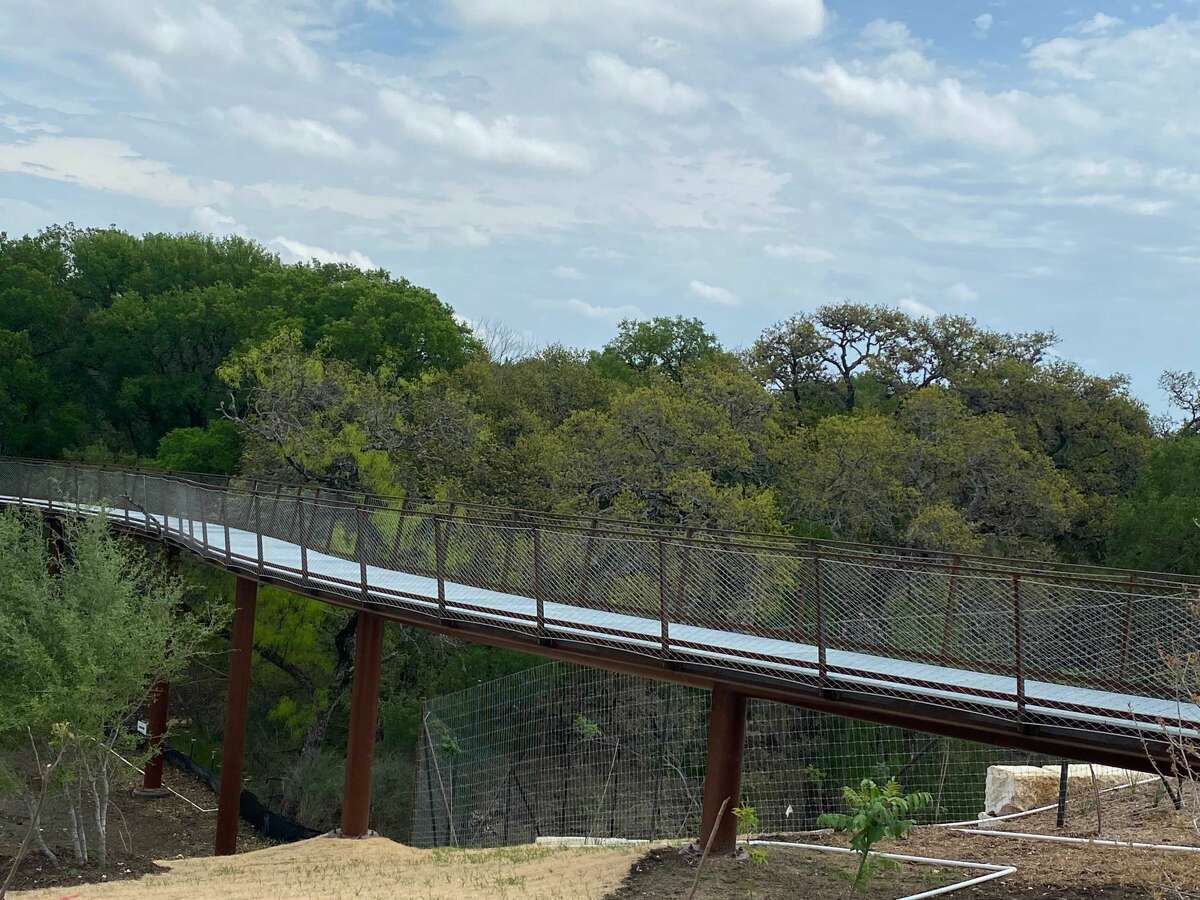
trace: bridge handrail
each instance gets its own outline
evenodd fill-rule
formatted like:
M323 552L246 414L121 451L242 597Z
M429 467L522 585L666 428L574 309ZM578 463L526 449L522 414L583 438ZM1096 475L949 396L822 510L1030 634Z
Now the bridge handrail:
M1029 576L1063 575L1071 578L1200 586L1200 576L1131 568L939 550L780 533L717 528L675 523L654 523L595 514L567 513L454 499L439 499L416 494L394 495L278 480L250 475L222 475L164 470L137 465L122 465L63 460L0 456L0 463L18 463L42 466L64 466L88 470L165 478L203 488L218 487L248 495L257 491L265 496L291 491L306 502L352 509L362 504L372 509L392 509L404 515L444 515L498 523L510 520L521 526L536 522L551 526L617 536L670 536L677 541L783 552L790 550L808 557L815 547L859 557L876 557L940 567L945 570L1016 573Z
M169 473L59 462L0 459L0 493L28 506L91 514L101 508L127 527L184 544L229 567L285 574L302 589L327 588L367 606L390 597L427 604L438 622L495 622L495 608L460 588L468 586L532 601L530 612L506 611L504 617L539 642L568 639L601 646L635 647L668 663L699 654L720 655L722 665L777 677L806 672L824 689L849 677L859 689L911 700L933 690L946 702L1025 723L1060 710L1076 715L1100 715L1086 692L1116 691L1132 700L1179 697L1167 660L1173 654L1197 650L1200 587L1157 573L1091 574L1027 568L1020 561L980 562L971 558L929 559L859 550L815 539L769 542L658 529L617 529L599 520L548 520L533 511L503 517L490 508L438 502L430 509L396 507L367 494L357 504L291 486L206 482ZM435 581L434 593L368 582L369 565ZM355 575L313 571L311 554L357 563ZM282 540L299 552L299 566L266 557L264 540ZM1145 721L1144 713L1109 706L1102 709L1106 721ZM560 611L571 606L610 616L583 625ZM231 530L254 534L254 552L234 551ZM1026 689L1029 680L1061 686L1060 696L1040 692L1031 702ZM816 651L812 660L782 654L779 642ZM882 677L865 656L902 664ZM622 617L658 623L653 638ZM1012 682L979 681L987 673Z

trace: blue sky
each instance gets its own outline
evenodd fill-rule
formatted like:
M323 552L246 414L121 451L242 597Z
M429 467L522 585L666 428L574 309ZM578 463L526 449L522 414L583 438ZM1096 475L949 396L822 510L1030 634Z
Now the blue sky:
M0 0L0 228L17 235L56 221L149 230L236 232L257 238L288 260L313 256L384 267L434 289L469 320L501 322L533 341L599 346L622 317L683 314L704 318L728 346L744 346L773 321L839 298L896 305L916 313L964 313L998 329L1056 329L1063 354L1098 372L1128 372L1139 395L1161 410L1156 378L1163 368L1195 368L1200 234L1200 4L1174 3L844 2L837 0L368 0L364 2L140 3L93 0L38 4Z

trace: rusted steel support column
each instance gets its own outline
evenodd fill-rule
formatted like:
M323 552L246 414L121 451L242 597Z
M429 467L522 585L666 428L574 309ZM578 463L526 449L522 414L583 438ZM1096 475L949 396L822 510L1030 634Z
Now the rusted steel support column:
M746 722L746 697L727 686L717 685L712 693L708 727L707 759L702 800L702 816L699 843L703 848L711 831L717 829L710 848L712 853L727 853L735 850L736 836L736 821L733 810L738 804ZM717 821L722 804L728 798L724 815Z
M360 610L356 634L355 657L342 810L341 834L345 837L362 837L368 833L371 785L371 775L377 720L381 656L384 620L380 615Z
M215 847L215 855L228 855L235 853L238 827L240 799L242 788L242 766L253 651L254 625L258 585L256 581L239 576L236 581L235 604L229 665L228 692L222 747L222 761Z
M148 736L151 747L154 751L154 755L146 764L143 775L143 783L138 795L146 798L166 795L162 785L163 760L160 746L166 732L169 696L169 685L167 681L161 680L154 685L151 696L148 720Z

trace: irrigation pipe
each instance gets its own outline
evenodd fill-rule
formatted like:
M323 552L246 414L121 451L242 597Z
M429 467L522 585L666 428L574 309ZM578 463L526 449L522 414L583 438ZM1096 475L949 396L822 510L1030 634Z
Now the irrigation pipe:
M210 813L217 812L217 808L206 808L200 806L190 799L178 792L168 786L164 785L165 789L175 796L192 806L198 811L204 813ZM118 753L110 747L105 747L109 752L122 762L139 773L144 775L144 771Z
M1058 843L1106 846L1133 849L1158 850L1191 853L1200 853L1200 846L1188 845L1159 844L1096 838L1088 838L982 829L958 829L959 833L996 837L1005 837Z
M884 852L871 852L872 856L904 862L976 870L983 870L985 874L969 879L926 891L904 896L898 900L921 900L942 895L1004 877L1016 871L1014 866L932 858ZM815 851L843 854L856 854L855 850L818 844L761 840L750 840L749 844L756 845L789 847Z

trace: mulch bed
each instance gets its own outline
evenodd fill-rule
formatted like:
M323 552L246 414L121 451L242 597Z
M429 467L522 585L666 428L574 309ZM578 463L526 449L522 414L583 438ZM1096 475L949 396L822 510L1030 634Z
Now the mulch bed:
M117 773L108 825L109 859L103 869L92 862L81 866L76 863L64 815L48 815L43 831L47 843L58 856L61 866L56 868L32 846L9 889L16 890L136 878L145 874L166 871L155 860L212 855L215 835L216 812L201 812L174 795L152 800L135 799L130 792L140 781L140 775L130 770ZM7 874L13 857L25 832L27 820L20 817L5 817L0 822L0 883ZM163 782L204 808L216 808L216 797L203 787L169 768L164 771ZM246 851L270 846L243 822L239 826L238 851Z

